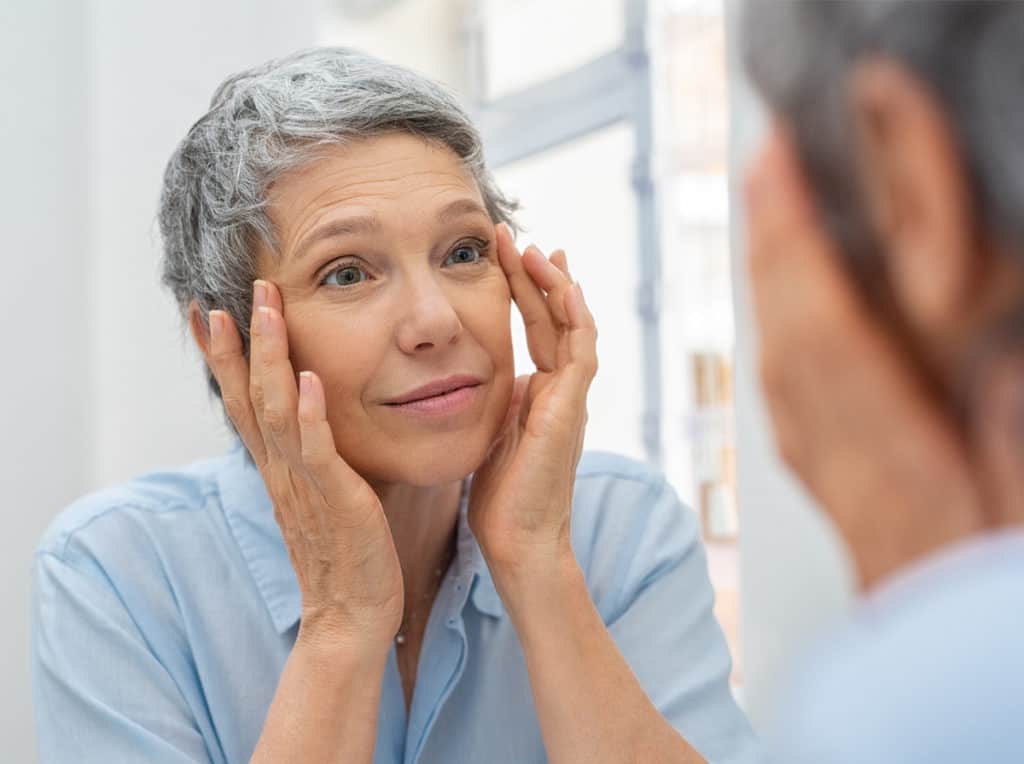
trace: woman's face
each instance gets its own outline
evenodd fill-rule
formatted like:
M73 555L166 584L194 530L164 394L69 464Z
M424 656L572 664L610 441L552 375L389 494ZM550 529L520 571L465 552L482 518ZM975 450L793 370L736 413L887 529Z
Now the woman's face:
M510 291L495 251L495 231L475 181L449 149L417 137L397 132L330 149L327 157L276 181L269 191L270 213L280 244L279 253L260 252L259 275L277 285L282 297L294 371L312 370L322 378L327 400L327 414L340 455L370 481L428 486L460 479L478 468L505 417L515 377L510 328ZM416 391L438 382L442 390Z

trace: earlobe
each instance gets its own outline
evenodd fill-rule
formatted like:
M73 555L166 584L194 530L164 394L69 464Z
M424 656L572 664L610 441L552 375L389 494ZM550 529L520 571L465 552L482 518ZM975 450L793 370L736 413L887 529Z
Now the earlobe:
M193 299L188 308L188 315L190 330L194 340L205 360L209 358L210 338L208 326L202 315L197 301Z
M901 64L882 58L872 58L855 66L851 79L851 105L856 129L860 179L874 229L880 243L894 294L909 324L926 335L945 335L970 306L971 287L979 265L974 230L974 215L967 174L948 119L927 86Z

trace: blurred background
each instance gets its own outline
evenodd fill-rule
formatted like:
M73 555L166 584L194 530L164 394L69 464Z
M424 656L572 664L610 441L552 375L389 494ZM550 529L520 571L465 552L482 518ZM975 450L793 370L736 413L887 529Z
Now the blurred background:
M159 287L155 215L163 164L223 78L233 71L311 45L350 45L414 68L455 88L475 116L500 186L522 202L523 243L565 249L599 321L601 371L591 391L587 448L611 450L657 464L701 519L720 618L737 662L732 685L758 727L769 720L778 676L811 636L845 612L851 587L847 567L831 534L778 465L756 389L756 347L747 304L740 191L744 163L755 148L764 120L741 75L735 53L736 3L726 0L182 0L6 0L0 12L0 142L4 171L0 192L6 285L0 332L5 360L0 378L4 428L0 468L5 508L0 547L7 628L0 649L6 698L3 717L4 761L34 761L28 664L29 571L33 546L52 517L77 496L147 470L216 455L227 447L228 435L207 397L199 356L190 346L171 300ZM515 344L523 372L529 367L520 325Z

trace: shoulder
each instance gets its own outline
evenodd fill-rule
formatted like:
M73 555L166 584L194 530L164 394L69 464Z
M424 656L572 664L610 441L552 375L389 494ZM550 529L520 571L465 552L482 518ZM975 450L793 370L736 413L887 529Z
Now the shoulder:
M36 549L36 555L51 555L67 562L89 550L96 552L102 549L128 551L125 546L137 550L139 542L154 538L153 530L158 526L164 527L195 523L208 507L211 499L217 492L217 473L223 457L196 462L177 468L149 472L129 480L88 494L74 501L55 516L41 537Z
M640 536L671 534L676 542L686 544L696 542L700 533L696 515L684 505L661 471L655 466L610 452L593 451L583 453L577 470L573 514L573 522L580 531L598 532L602 527L612 526L620 532L629 530Z
M573 547L586 576L593 599L607 620L654 580L672 571L679 571L688 562L680 583L695 590L708 588L698 518L680 499L659 468L620 455L602 452L587 452L581 459L577 473L572 519Z
M1024 685L1024 658L1018 646L1024 638L1024 621L1010 604L1024 594L1024 534L1014 538L976 540L940 555L891 580L858 604L848 620L814 648L794 675L786 695L778 732L780 750L784 739L803 747L794 761L831 759L843 744L862 755L849 761L972 760L1011 760L1007 748L981 755L994 740L1006 746L1005 732L1015 724ZM950 755L959 745L971 757ZM972 712L985 707L984 715Z

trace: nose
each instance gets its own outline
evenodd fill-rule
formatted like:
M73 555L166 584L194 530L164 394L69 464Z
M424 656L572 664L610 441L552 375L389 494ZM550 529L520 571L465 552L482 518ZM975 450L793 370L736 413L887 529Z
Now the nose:
M402 315L398 325L397 338L400 349L405 353L411 355L454 344L463 330L459 316L442 286L429 276L421 276L409 286L402 298Z

